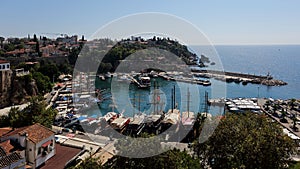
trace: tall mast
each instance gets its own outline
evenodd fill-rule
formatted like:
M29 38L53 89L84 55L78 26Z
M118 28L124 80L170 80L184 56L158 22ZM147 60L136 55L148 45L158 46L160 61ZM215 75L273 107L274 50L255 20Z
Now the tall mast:
M151 104L153 104L153 110L154 108L153 113L154 114L158 114L159 109L158 105L159 107L160 101L160 94L158 88L157 82L154 82L154 88L152 102Z
M174 102L174 98L173 91L174 89L172 87L171 92L171 111L173 114L174 105L173 100Z
M138 110L140 114L141 111L141 106L140 93L138 95Z
M209 92L205 91L205 108L204 106L205 110L205 114L207 118L208 108L208 93Z
M173 103L173 108L175 109L176 108L175 104L176 106L176 95L175 84L173 87L173 100L174 98Z
M133 119L135 114L136 100L136 97L134 93L133 104L133 117L132 115Z
M189 88L188 86L187 93L187 105L188 119L189 117L189 111L190 113L189 109L190 103L189 105L190 101L190 93Z

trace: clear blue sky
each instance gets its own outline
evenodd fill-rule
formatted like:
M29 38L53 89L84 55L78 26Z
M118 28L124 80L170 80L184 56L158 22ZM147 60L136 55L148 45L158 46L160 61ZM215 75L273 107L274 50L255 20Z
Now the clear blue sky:
M102 26L107 23L120 17L131 14L143 12L160 12L167 13L178 16L187 20L195 25L206 34L209 39L215 44L300 44L300 0L251 0L246 1L240 0L208 0L204 1L198 0L192 0L186 1L180 0L138 0L134 1L130 0L85 0L48 0L2 0L0 7L0 15L1 19L0 36L11 37L23 37L34 33L38 34L46 32L53 33L62 33L84 35L89 37Z

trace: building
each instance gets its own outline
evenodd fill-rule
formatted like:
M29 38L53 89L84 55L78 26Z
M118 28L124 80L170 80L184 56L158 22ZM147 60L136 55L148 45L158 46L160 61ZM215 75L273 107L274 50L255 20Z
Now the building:
M7 127L2 133L0 128L0 142L3 142L9 140L14 144L18 144L21 148L25 149L25 155L26 163L33 168L33 169L38 167L45 163L45 162L55 155L56 151L55 150L55 139L54 132L51 130L39 124L35 124L33 125L24 127L16 129L13 129L7 130Z
M10 95L11 89L12 75L12 71L10 69L10 62L4 60L0 60L0 107L4 107L10 104Z
M10 62L4 60L0 60L0 71L10 70Z
M6 151L1 145L0 148L0 168L3 169L12 169L10 168L16 169L14 168L20 169L24 169L25 167L25 160L19 153L15 152L11 153L7 152Z
M65 37L60 37L56 39L56 41L62 43L67 44L65 43L72 44L76 44L78 39L78 36L76 35L74 35L70 37L66 35Z

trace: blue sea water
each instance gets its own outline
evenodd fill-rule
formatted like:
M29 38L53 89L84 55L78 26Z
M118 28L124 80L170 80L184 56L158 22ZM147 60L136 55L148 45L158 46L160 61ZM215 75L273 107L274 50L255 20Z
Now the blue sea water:
M162 96L161 98L165 104L165 105L160 108L165 111L171 108L171 89L175 84L176 88L176 101L181 111L186 111L187 107L187 90L190 90L191 95L190 110L196 112L204 111L204 93L208 92L210 98L223 97L230 98L247 97L245 98L260 97L279 99L300 98L300 45L262 45L254 46L215 46L215 48L199 46L191 46L190 48L199 55L203 54L211 58L211 61L217 64L214 66L209 65L208 69L223 69L227 71L246 73L260 75L266 75L269 73L276 79L283 80L289 84L285 86L268 86L253 84L249 84L245 85L233 83L228 83L212 80L213 86L215 87L193 86L188 84L161 80L163 79L158 79ZM131 116L137 111L138 103L133 101L138 99L140 96L140 107L143 112L150 114L153 110L153 106L151 106L151 97L152 89L148 90L144 90L138 89L134 86L127 83L121 83L117 82L110 87L116 107L116 111L120 112L124 110L126 116ZM100 113L105 114L112 109L109 105L111 105L113 101L109 100L101 104ZM97 88L109 87L106 82L101 81L98 79L96 83ZM216 108L212 109L213 114L221 114L223 110ZM220 94L213 94L213 91L218 91L218 85L221 89L225 88L226 92L222 93L220 88ZM95 114L99 113L99 109L89 113ZM135 103L136 105L136 109L132 108Z
M225 71L229 71L238 72L261 75L265 75L269 72L275 79L283 80L289 84L285 86L274 86L270 87L261 85L248 84L247 86L239 85L237 84L227 83L227 97L231 98L238 97L257 97L259 94L259 97L270 97L278 99L300 98L300 45L274 45L256 46L216 46L216 49L219 55L223 65Z

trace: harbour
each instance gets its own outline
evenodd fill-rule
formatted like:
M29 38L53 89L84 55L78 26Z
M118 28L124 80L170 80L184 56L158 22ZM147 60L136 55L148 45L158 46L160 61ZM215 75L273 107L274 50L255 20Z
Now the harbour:
M68 89L68 87L72 88L69 84L71 83L67 81L58 90L53 106L59 112L55 121L54 125L65 128L66 131L83 132L109 137L117 138L120 136L113 131L117 131L118 133L130 136L137 137L142 133L154 134L157 135L168 131L165 135L165 139L169 141L172 140L178 140L178 136L174 136L174 132L177 133L183 130L187 130L194 125L197 116L190 109L191 95L188 88L187 95L187 100L186 110L182 113L180 112L176 98L176 90L175 86L172 87L171 98L171 106L168 111L164 111L161 106L165 102L160 97L159 87L158 82L153 83L153 88L152 97L150 103L153 107L150 114L146 114L144 110L143 112L140 105L141 101L140 97L133 102L136 108L138 104L138 112L133 111L133 116L128 116L124 114L125 110L117 112L117 106L112 99L110 106L112 109L104 114L89 114L88 112L95 103L89 98L93 95L89 95L87 91L72 94L73 89ZM99 105L101 107L102 102L97 102ZM137 86L136 86L138 90L143 90ZM104 92L105 90L95 90Z

